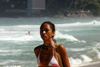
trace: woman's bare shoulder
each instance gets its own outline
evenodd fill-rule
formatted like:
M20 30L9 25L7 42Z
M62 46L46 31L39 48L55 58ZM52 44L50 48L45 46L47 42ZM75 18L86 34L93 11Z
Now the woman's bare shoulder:
M41 45L38 46L34 48L34 52L36 55L37 56L39 52L41 47L43 46Z
M62 44L58 44L59 49L65 49L65 48Z
M58 47L60 54L66 54L66 49L62 44L58 44Z
M40 50L40 49L42 45L40 45L36 47L35 46L34 51Z

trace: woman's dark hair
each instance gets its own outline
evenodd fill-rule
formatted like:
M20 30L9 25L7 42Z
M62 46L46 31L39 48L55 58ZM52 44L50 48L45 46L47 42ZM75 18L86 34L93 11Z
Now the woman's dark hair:
M56 31L55 30L55 26L52 22L48 21L46 21L42 23L40 27L40 30L45 23L49 24L51 29L52 29L52 32ZM55 36L51 37L54 38L54 37Z
M52 29L52 32L56 31L55 30L55 26L52 22L48 21L46 21L42 23L40 27L40 30L45 23L49 24L51 29Z

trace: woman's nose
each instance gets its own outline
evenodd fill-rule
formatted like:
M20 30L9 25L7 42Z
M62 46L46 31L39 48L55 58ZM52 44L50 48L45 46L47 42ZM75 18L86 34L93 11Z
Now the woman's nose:
M44 34L47 32L43 31L43 35Z

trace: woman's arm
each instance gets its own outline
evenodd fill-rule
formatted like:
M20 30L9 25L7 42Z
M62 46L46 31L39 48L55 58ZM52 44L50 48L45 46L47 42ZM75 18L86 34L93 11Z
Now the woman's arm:
M59 49L62 61L63 61L65 67L70 67L70 65L69 61L65 47L63 45L59 44Z

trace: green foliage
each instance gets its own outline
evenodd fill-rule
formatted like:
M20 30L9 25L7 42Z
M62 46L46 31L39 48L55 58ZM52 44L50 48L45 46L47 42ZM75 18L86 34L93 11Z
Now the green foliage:
M50 9L50 11L57 12L55 13L59 12L63 11L61 12L68 10L76 10L76 11L80 10L89 11L87 10L92 11L90 12L97 16L98 15L99 17L100 13L100 0L46 0L47 2L47 9Z
M85 11L89 11L95 16L100 16L100 0L45 0L46 2L46 9L44 13L47 13L47 15L50 14L54 14L52 15L56 14L54 15L59 14L66 14L72 11L81 11L81 10ZM8 1L10 2L1 3L0 1L0 12L4 12L6 8L7 9L26 9L27 7L27 0L15 0L17 1L13 0ZM14 8L11 8L11 4L14 4L15 5Z

